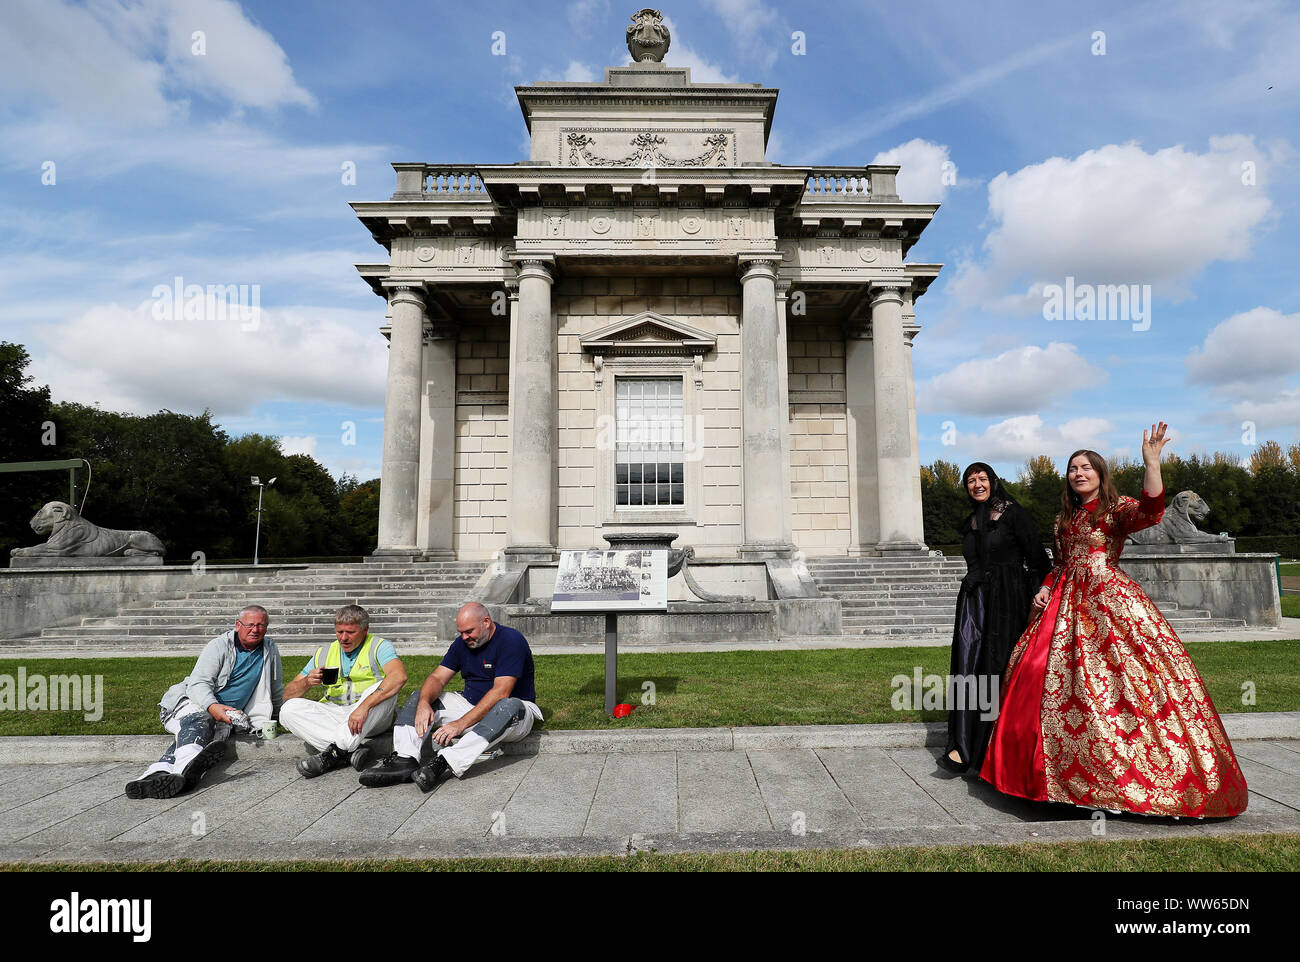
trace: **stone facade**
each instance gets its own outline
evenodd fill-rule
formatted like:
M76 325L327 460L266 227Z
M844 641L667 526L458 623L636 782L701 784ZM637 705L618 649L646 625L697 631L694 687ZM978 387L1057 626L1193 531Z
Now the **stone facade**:
M515 89L531 133L530 160L513 166L396 164L398 188L389 200L352 205L389 255L387 263L358 265L363 277L388 303L389 366L378 554L543 562L561 549L600 546L602 532L671 529L702 558L782 558L793 554L873 554L923 551L911 349L918 326L914 306L940 268L906 263L905 255L938 208L898 199L895 167L817 168L773 165L764 156L778 92L755 84L693 84L686 69L646 63L607 69L603 83L541 83Z

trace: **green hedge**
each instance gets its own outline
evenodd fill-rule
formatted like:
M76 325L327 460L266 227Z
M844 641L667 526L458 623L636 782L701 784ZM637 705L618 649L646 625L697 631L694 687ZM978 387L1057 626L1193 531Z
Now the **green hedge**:
M1236 551L1243 553L1276 553L1284 559L1300 558L1300 535L1277 535L1275 536L1252 536L1236 538Z

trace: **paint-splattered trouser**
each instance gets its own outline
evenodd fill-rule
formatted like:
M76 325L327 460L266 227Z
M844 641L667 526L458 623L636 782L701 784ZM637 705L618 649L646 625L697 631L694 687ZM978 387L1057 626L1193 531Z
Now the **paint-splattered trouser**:
M184 775L186 766L208 746L223 741L230 737L231 727L228 723L216 721L205 709L185 698L170 712L164 709L160 711L160 719L167 731L175 735L174 741L157 761L146 770L145 776L160 771Z
M393 732L393 747L398 754L426 763L440 753L457 777L462 776L482 753L500 743L520 740L530 733L535 719L541 717L540 710L532 703L516 698L504 698L497 702L480 721L448 747L441 747L432 741L432 733L446 723L457 720L475 707L458 692L444 692L433 704L435 715L429 729L422 738L416 735L415 720L420 694L417 690L409 696L398 716Z
M360 733L351 733L348 720L359 704L381 685L383 681L377 681L360 693L353 703L345 706L299 698L288 699L283 703L280 714L280 722L288 731L301 738L317 751L321 751L333 744L343 751L352 752L366 739L386 732L393 722L397 707L397 692L370 710Z

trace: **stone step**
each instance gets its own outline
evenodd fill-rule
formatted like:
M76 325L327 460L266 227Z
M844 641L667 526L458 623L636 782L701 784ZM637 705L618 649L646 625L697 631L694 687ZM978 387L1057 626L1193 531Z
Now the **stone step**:
M147 618L151 619L202 616L210 618L228 617L233 620L235 613L230 605L183 605L166 607L122 609L115 618ZM422 599L397 605L382 604L364 605L374 621L391 616L416 613L430 614L456 602L433 599ZM332 616L337 606L305 602L301 604L276 605L272 613L277 624L287 618L306 616L326 618Z
M397 580L393 581L365 580L332 581L327 578L314 581L289 581L242 585L225 585L215 591L220 594L248 593L252 591L271 594L289 592L328 589L338 592L352 592L376 589L403 590L424 590L441 588L461 590L468 590L476 583L476 579L466 579L462 581L451 581L442 579L420 580Z
M947 633L951 634L952 628L952 616L922 616L914 617L898 615L862 619L850 618L842 618L842 626L847 632L849 628L902 625L926 626L938 629L946 627Z
M301 604L318 603L327 607L332 604L336 607L344 603L350 603L358 599L370 599L376 604L388 602L465 598L465 592L445 592L402 590L383 590L342 592L323 589L270 595L245 591L225 597L218 596L214 600L226 602L225 607L232 607L236 612L246 603L258 603L257 598L272 605L276 602ZM171 599L175 601L201 602L214 599L213 594L206 592L195 592L182 599Z
M190 634L207 632L215 636L231 629L231 621L195 618L187 619L159 620L157 624L142 623L111 624L107 619L87 619L90 623L77 626L67 626L43 629L42 638L62 634L108 637L119 635L139 636L183 632ZM333 635L333 620L319 621L279 621L272 625L271 636L306 632ZM437 629L438 621L432 618L405 617L384 620L382 635L404 630L411 627Z
M222 624L227 631L233 623L233 618L207 613L187 613L174 616L145 617L141 616L118 616L84 619L81 625L64 627L94 628L99 627L124 627L147 628L159 626L173 626L180 628L198 624ZM332 631L335 623L331 614L320 615L307 614L278 617L272 622L272 630L281 630L286 626L314 625ZM371 622L376 628L413 622L424 623L433 623L437 621L437 609L421 611L406 612L385 616L381 624L377 618Z

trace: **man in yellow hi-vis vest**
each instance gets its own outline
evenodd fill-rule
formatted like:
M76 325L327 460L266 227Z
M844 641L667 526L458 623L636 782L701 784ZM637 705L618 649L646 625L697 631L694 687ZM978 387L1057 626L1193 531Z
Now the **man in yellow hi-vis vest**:
M397 707L396 699L408 676L391 643L368 632L369 616L363 607L348 604L335 614L336 641L326 649L319 649L297 677L285 686L280 719L285 728L311 745L319 753L297 761L297 770L308 779L350 763L360 772L374 755L365 740L391 728ZM337 677L317 702L303 697L309 688L323 683L324 672L329 670Z

